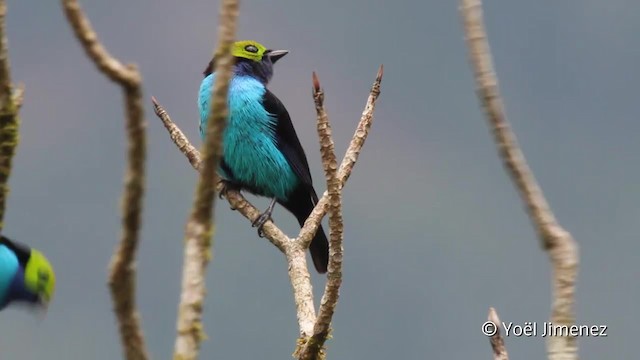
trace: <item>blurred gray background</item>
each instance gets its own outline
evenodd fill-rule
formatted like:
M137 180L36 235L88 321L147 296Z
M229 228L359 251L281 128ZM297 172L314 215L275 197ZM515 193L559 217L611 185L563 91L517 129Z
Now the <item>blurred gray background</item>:
M518 197L501 166L474 93L456 1L313 1L243 0L241 8L238 38L258 40L270 47L292 50L278 65L271 88L287 105L308 155L318 190L324 190L311 93L311 71L317 71L326 91L326 104L333 124L337 149L342 155L353 132L379 64L385 63L385 77L371 135L344 193L345 237L344 282L328 352L332 359L490 359L489 341L479 332L489 306L496 306L503 321L546 321L550 307L549 267ZM640 150L638 113L640 2L627 0L512 1L498 0L486 2L486 19L507 112L530 163L559 218L580 243L582 259L577 294L577 323L609 325L609 338L580 338L582 359L631 359L636 357L638 282L640 172L636 159ZM95 70L72 35L57 1L10 1L7 17L13 80L26 83L20 142L11 182L6 234L43 250L54 264L58 277L57 295L44 322L17 308L0 313L0 358L4 359L117 359L122 357L106 285L107 264L119 236L119 205L125 158L121 91ZM293 301L283 256L225 203L218 203L214 259L208 272L205 326L210 339L202 347L202 359L289 359L298 333ZM211 55L217 33L217 1L86 1L81 2L106 47L120 59L137 63L144 77L144 97L156 96L191 139L199 146L196 98L202 72ZM138 298L148 345L154 359L168 359L172 350L181 273L183 231L197 175L171 141L147 101L149 147L147 192L140 254ZM514 358L533 359L545 356L543 338L507 338L507 347ZM279 207L274 218L290 235L299 230L292 216ZM314 275L317 298L324 280Z

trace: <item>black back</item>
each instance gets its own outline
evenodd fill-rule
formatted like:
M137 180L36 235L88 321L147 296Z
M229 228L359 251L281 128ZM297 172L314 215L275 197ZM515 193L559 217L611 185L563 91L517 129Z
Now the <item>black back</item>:
M0 244L5 246L15 253L19 263L24 267L28 261L31 255L31 250L28 246L14 242L6 237L0 234Z

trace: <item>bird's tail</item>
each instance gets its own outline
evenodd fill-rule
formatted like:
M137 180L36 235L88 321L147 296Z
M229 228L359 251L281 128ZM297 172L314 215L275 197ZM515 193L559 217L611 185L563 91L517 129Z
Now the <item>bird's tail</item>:
M325 233L321 224L310 245L310 251L313 262L315 268L318 273L322 274L326 273L328 269L329 253L329 244ZM301 223L304 224L304 219Z
M316 272L322 274L326 273L328 269L329 253L329 244L322 225L320 225L312 240L309 248ZM283 205L295 215L301 227L302 227L315 206L318 200L316 193L312 189L311 201L300 203L300 197L297 197L297 201L295 203L291 202Z

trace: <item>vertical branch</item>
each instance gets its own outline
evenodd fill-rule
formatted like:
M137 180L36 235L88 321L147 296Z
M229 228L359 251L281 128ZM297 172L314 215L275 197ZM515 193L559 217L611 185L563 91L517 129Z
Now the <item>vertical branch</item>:
M211 246L214 229L212 218L215 195L215 186L217 182L217 169L222 153L222 136L228 115L227 102L228 88L232 73L233 60L230 51L235 35L238 12L238 0L222 0L220 10L218 36L218 46L215 54L217 59L215 71L216 75L208 119L200 175L196 191L192 212L186 226L184 263L181 298L178 311L177 328L178 333L175 344L174 359L186 360L197 359L201 341L204 336L202 321L202 313L205 296L205 271L211 256Z
M296 309L296 315L299 326L300 339L298 348L312 335L316 316L314 304L313 291L309 271L307 266L305 249L299 246L299 244L294 242L289 242L285 253L288 264L288 273L293 290Z
M99 41L97 36L76 0L61 0L67 18L77 38L88 56L102 73L121 87L124 95L128 149L127 154L128 160L122 202L122 227L121 240L112 258L110 266L109 284L125 355L127 360L142 360L149 359L135 303L135 258L139 237L144 189L146 149L146 136L142 100L141 77L136 67L132 65L124 65L109 54Z
M508 353L503 338L502 338L500 329L501 327L501 323L497 313L493 307L490 307L488 315L488 321L492 322L496 330L495 334L490 337L490 342L493 352L494 360L509 360Z
M330 239L330 252L328 268L327 281L321 303L318 316L315 322L313 336L308 340L300 358L305 359L324 359L323 346L329 335L331 321L339 298L339 289L342 283L343 237L342 199L341 184L338 178L338 166L328 116L324 108L324 93L320 86L319 81L314 71L313 76L313 94L317 115L317 127L328 192Z
M492 62L490 49L484 27L481 0L461 0L461 14L463 18L470 61L474 71L478 97L485 111L502 162L525 204L530 218L536 229L544 249L548 252L553 268L553 299L551 321L556 325L572 325L575 321L574 309L575 295L575 287L578 270L579 257L577 244L569 232L562 228L556 219L530 169L506 118L504 107L500 97L497 79ZM548 337L547 347L548 359L553 360L578 359L577 343L575 337L559 337Z
M12 90L8 50L8 42L6 32L6 18L7 6L5 0L0 0L0 231L3 230L6 201L9 191L8 183L12 167L12 162L19 139L19 107L22 100L18 97L14 97Z
M136 290L135 275L135 258L140 232L144 190L146 147L145 125L143 116L142 93L139 85L125 90L127 120L126 124L128 141L128 163L125 178L125 188L121 205L123 214L122 225L121 241L112 258L110 266L109 283L113 300L120 325L121 338L126 348L127 359L138 360L148 359L138 313L135 307L135 294Z

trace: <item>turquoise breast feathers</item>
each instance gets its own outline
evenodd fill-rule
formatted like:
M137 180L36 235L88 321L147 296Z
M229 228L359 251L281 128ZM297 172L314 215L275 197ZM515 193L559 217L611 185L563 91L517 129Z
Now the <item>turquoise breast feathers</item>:
M229 119L223 138L224 161L233 174L227 174L220 168L219 172L224 178L252 185L251 188L262 189L262 193L258 195L286 200L298 183L298 179L285 157L277 147L275 135L276 119L264 109L262 102L266 89L258 80L248 76L234 76L230 83L228 99L229 113ZM206 123L209 112L209 104L215 77L214 73L205 78L201 84L198 103L200 112L200 132L203 139L206 133Z
M0 304L4 304L6 295L9 288L19 267L18 259L14 253L4 245L0 245Z

